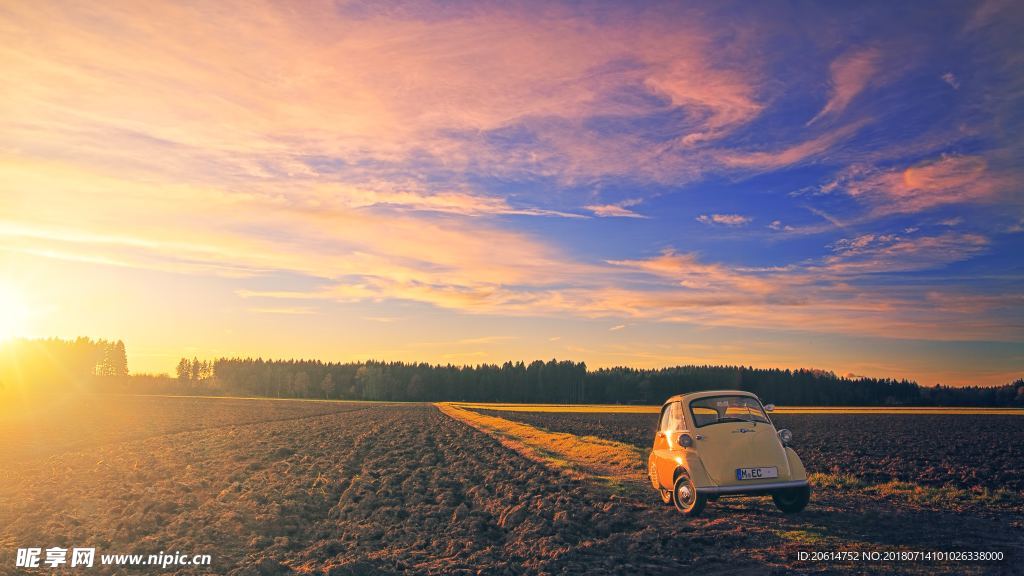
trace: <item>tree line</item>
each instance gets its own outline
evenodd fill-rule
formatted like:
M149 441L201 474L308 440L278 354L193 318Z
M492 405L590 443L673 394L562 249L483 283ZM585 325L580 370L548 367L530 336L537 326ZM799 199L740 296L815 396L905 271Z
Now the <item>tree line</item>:
M16 387L37 391L83 384L95 377L112 378L123 378L129 375L127 356L124 342L81 337L71 340L54 338L46 339L16 339L0 344L0 391L12 390Z
M395 362L326 363L318 360L270 360L246 358L223 358L212 361L182 359L178 366L175 388L189 393L379 401L443 401L537 403L658 404L674 394L710 389L739 389L753 392L766 401L782 405L851 406L1024 406L1024 379L998 387L923 387L912 381L881 378L846 378L828 371L804 369L767 369L738 366L682 366L659 369L641 369L621 367L589 371L584 363L555 360L467 366Z
M80 339L13 340L0 346L0 392L20 383L23 389L46 392L71 385L109 392L217 395L388 401L444 401L538 403L656 404L675 394L708 389L739 389L754 392L765 401L781 405L860 406L1024 406L1024 378L997 387L924 387L912 381L881 378L846 378L827 371L803 369L768 369L739 366L681 366L658 369L641 369L622 367L588 370L586 363L555 360L467 366L378 361L335 363L312 360L265 360L260 358L180 359L174 376L130 375L123 341Z

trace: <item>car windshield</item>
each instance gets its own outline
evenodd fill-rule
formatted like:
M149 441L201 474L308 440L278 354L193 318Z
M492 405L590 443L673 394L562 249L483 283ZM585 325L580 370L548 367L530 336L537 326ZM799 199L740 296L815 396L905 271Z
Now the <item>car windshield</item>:
M757 399L747 396L715 396L698 399L691 402L690 406L695 424L698 427L725 422L739 422L768 423L769 421Z

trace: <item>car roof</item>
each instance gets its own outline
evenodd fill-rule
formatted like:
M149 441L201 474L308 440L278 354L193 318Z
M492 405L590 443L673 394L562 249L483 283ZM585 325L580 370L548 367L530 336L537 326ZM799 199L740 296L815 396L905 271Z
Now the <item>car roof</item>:
M686 402L702 398L718 396L737 395L752 397L759 400L756 394L747 391L735 390L708 390L677 395L671 397L664 402L663 405L676 401L682 401Z

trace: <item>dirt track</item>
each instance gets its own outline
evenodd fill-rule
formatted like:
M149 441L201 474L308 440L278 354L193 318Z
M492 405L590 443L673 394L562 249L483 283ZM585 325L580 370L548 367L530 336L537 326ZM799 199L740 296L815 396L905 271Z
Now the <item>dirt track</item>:
M960 549L1021 548L1021 518L988 518L925 510L909 511L824 495L799 517L783 517L767 501L756 499L722 500L712 505L706 517L688 522L655 500L620 498L512 453L493 439L424 405L349 405L345 411L283 418L271 409L269 421L258 421L261 405L246 404L239 407L214 407L198 420L193 409L177 417L208 428L167 433L136 440L92 438L93 447L82 446L50 456L22 459L0 475L0 574L10 569L17 546L96 546L99 552L155 553L161 550L213 554L213 570L179 569L177 573L258 574L517 573L672 573L696 569L700 573L822 572L839 570L834 564L796 562L797 550L833 549L842 543L880 547L947 548L958 542ZM871 572L1011 572L1007 565L876 565ZM141 409L132 399L117 399L121 409ZM249 413L247 417L226 414L236 409ZM137 568L131 573L159 573Z

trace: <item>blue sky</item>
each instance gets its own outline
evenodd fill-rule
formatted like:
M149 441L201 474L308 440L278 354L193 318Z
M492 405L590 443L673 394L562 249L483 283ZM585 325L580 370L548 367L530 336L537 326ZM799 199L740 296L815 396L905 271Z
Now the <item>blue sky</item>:
M926 384L1000 384L1020 375L1024 364L1022 140L1024 81L1023 9L1010 1L891 3L346 3L40 3L0 7L0 28L9 39L0 54L12 90L0 96L0 291L9 317L0 335L124 337L133 370L170 371L180 355L298 356L340 360L378 358L466 363L557 357L584 360L591 366L721 363L823 368L846 374L914 378Z

